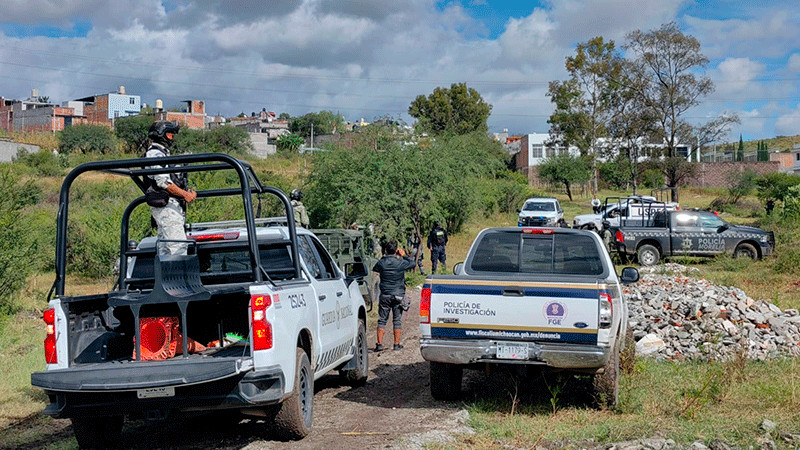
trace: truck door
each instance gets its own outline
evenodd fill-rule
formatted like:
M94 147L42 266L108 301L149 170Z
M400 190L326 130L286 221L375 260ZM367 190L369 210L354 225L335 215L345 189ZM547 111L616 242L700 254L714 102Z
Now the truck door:
M671 254L687 254L696 253L698 249L701 235L701 229L699 225L698 214L690 212L674 212L671 216L671 228L670 239L672 250Z
M711 213L704 213L698 215L698 222L702 234L698 241L698 247L696 253L706 255L721 254L726 251L726 233L719 231L721 226L725 224L723 220Z
M343 356L349 351L352 340L352 331L355 327L355 313L343 278L335 267L333 260L318 240L304 234L298 238L301 255L315 280L314 284L317 288L317 296L316 300L319 311L318 330L317 338L320 342L320 351L317 369L325 367Z

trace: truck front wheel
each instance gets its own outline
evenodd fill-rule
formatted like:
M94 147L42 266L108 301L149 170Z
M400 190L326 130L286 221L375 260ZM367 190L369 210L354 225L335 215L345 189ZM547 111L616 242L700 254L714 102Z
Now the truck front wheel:
M648 244L640 246L637 252L638 261L640 265L646 266L650 266L654 265L658 263L660 259L660 255L659 250L655 247Z
M463 368L459 365L455 364L435 362L430 361L430 378L431 394L434 399L438 400L453 401L458 399L461 393L462 377Z
M102 417L76 417L71 419L73 429L79 448L114 448L120 446L121 431L123 426L124 420L124 416L106 416Z
M758 259L758 254L754 246L750 244L746 243L740 243L737 247L734 253L734 258L748 258L754 260Z
M600 408L612 408L616 406L618 402L618 381L620 358L619 344L617 344L603 368L602 372L594 375L593 380L593 384L594 400Z
M279 437L288 440L297 440L301 439L310 433L312 424L313 410L314 378L308 357L303 349L299 348L296 351L296 367L292 394L281 405L280 410L275 418L276 429Z
M368 376L368 352L366 332L364 321L359 318L359 324L358 333L356 340L355 353L353 357L356 367L352 369L341 370L340 375L344 378L346 382L352 386L362 386L366 383Z

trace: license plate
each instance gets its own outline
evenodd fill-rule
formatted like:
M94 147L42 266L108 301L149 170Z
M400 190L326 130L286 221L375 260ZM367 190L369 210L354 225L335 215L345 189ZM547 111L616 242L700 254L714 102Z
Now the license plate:
M527 345L523 345L510 343L497 343L497 352L496 357L499 359L507 359L524 360L529 358L529 350Z
M137 397L140 399L152 398L163 397L173 397L175 394L175 387L160 387L158 388L151 388L141 389L137 390Z

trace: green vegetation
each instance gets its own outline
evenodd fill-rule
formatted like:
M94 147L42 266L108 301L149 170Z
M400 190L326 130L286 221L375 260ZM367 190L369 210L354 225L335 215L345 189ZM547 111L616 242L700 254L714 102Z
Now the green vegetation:
M437 87L429 96L419 95L411 104L408 111L409 115L417 119L416 129L417 133L428 133L433 135L450 134L469 134L475 132L484 132L488 131L487 121L493 107L486 103L478 92L472 88L468 88L466 83L453 83L450 88Z
M113 131L108 127L101 125L77 124L61 131L59 137L59 152L67 154L74 152L107 154L116 152L116 138Z

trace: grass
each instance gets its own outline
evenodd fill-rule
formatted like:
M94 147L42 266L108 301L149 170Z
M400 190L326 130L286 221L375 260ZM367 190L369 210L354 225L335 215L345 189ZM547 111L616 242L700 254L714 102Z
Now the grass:
M501 390L483 390L479 399L472 399L464 404L470 412L470 424L476 431L475 435L461 437L461 446L479 448L491 447L508 448L548 445L562 446L567 439L576 447L578 442L591 440L595 443L618 442L662 435L684 445L699 440L707 444L717 439L745 448L756 444L756 440L764 434L759 425L764 418L770 419L778 425L771 438L781 446L780 432L800 433L800 400L796 386L800 381L797 362L789 359L769 362L748 362L740 369L733 369L730 363L673 363L639 359L633 372L621 377L620 405L615 411L599 411L578 403L565 403L553 413L547 394L527 397L518 406L515 414L510 414L511 403Z

